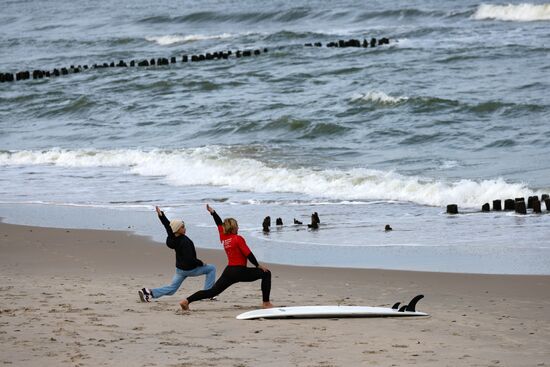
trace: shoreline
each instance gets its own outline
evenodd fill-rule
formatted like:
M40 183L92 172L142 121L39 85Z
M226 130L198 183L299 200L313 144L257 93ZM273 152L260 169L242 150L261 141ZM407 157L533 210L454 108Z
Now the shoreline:
M430 271L375 268L366 268L354 267L314 265L297 265L262 261L262 263L287 270L296 269L302 271L307 269L323 271L334 271L378 273L379 272L395 273L403 277L415 274L422 278L428 278L433 274L439 275L445 277L480 277L489 279L499 277L542 279L547 278L550 282L550 274L511 274L503 273L499 274L487 273L455 272ZM4 226L12 227L20 227L27 228L31 233L34 229L38 230L82 233L88 236L92 236L99 233L114 234L137 239L140 247L144 245L149 246L156 246L168 250L163 242L159 242L150 236L137 233L130 229L126 230L120 229L96 229L74 228L55 227L10 223L6 223L2 217L0 217L0 229L4 232ZM214 259L213 262L218 268L223 268L226 263L225 253L222 248L216 249L199 247L195 244L198 253L202 253L209 257ZM192 235L188 236L193 239Z
M351 207L324 208L326 221L320 231L309 231L306 226L297 227L291 224L275 228L267 235L257 227L256 213L267 213L274 217L283 216L284 207L259 206L251 210L247 207L218 204L221 213L238 218L243 223L242 234L255 249L256 256L267 262L285 265L313 267L321 266L348 269L383 269L399 271L464 273L469 274L496 274L550 275L549 246L538 246L531 235L526 237L526 232L537 233L542 241L543 231L537 230L542 223L529 227L520 226L521 231L516 230L514 219L506 216L497 218L506 229L476 240L470 233L466 233L472 220L467 216L444 219L433 213L428 218L436 219L442 226L426 230L425 226L405 216L401 221L393 220L394 229L390 234L383 231L385 219L375 219L365 208ZM165 233L159 224L153 209L117 210L110 208L102 208L25 204L1 204L0 215L13 224L60 228L132 231L136 235L145 236L163 245ZM198 249L219 249L218 239L210 217L206 216L203 205L191 204L167 210L170 218L183 215L188 221L188 232ZM365 219L361 224L338 224L340 215L347 216L362 215ZM299 209L302 213L320 209L306 206ZM481 227L488 225L489 217L481 216ZM469 239L463 243L458 243L460 238Z
M174 256L172 250L154 245L152 240L121 231L79 230L24 226L0 223L0 274L2 297L0 301L0 363L22 366L56 365L87 366L128 364L133 365L189 366L208 365L237 366L268 365L325 366L415 364L426 366L496 366L500 365L545 366L550 357L550 316L546 311L550 306L550 276L465 274L364 269L324 268L266 264L272 272L272 302L276 305L352 305L389 306L397 301L406 302L418 293L426 295L416 309L429 313L431 317L403 320L378 318L340 319L303 319L247 321L235 320L236 315L259 307L261 299L258 282L237 284L222 293L217 302L205 301L193 303L190 312L181 314L177 302L202 287L204 277L188 278L176 294L146 303L139 302L136 291L142 287L155 287L169 283L174 271ZM218 277L226 263L225 254L220 250L197 249L198 257L217 266Z

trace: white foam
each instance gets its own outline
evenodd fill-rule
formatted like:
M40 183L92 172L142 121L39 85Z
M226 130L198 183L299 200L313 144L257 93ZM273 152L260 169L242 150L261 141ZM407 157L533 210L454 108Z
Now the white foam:
M163 178L169 184L175 186L209 185L226 187L230 189L260 193L285 192L309 195L314 198L327 198L333 200L393 200L414 202L418 204L443 207L447 204L454 203L466 208L479 208L483 203L498 199L521 197L535 194L523 184L506 182L500 178L492 180L475 181L466 179L455 182L449 182L417 177L404 176L397 173L361 168L347 170L302 168L290 168L282 166L270 166L257 160L236 156L229 148L219 147L207 147L173 151L159 150L144 151L140 150L74 150L54 149L43 151L20 151L0 153L0 165L48 165L58 167L81 167L85 168L100 167L120 167L122 172L143 176L155 176Z
M446 160L441 163L441 168L444 169L448 169L455 168L459 166L459 162L454 160Z
M155 207L154 205L136 204L108 204L86 203L69 203L62 201L31 200L15 201L4 201L0 200L0 204L15 204L17 205L22 204L43 205L50 206L52 205L64 207L94 208L103 209L117 210L132 209L144 209L149 210Z
M550 20L550 4L542 4L538 5L527 3L520 4L495 5L489 4L481 4L471 18L478 20L489 19L493 19L507 21L515 21L520 22L535 21Z
M170 35L160 36L146 37L146 41L154 42L162 46L175 44L182 43L204 40L217 39L223 39L232 37L232 35L227 33L216 35L199 35L201 34L193 35L185 35L187 36L179 35Z
M406 101L409 98L405 96L400 96L394 97L387 94L381 91L370 91L365 94L354 94L351 98L352 101L356 101L360 100L377 103L384 104L394 104Z

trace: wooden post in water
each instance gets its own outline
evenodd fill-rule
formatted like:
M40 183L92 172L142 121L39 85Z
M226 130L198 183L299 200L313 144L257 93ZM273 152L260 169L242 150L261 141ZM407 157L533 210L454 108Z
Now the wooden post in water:
M523 200L517 200L515 203L515 212L519 214L527 214L525 201Z
M541 213L541 202L540 202L537 197L537 200L533 200L532 206L533 210L533 213Z
M528 201L527 208L529 209L533 209L533 202L535 201L539 201L538 196L530 196L528 197Z
M513 199L506 199L505 202L504 206L504 210L507 211L515 210L515 203Z
M268 217L265 217L262 224L263 230L265 232L269 232L270 230L271 220L270 216L266 216Z
M457 204L451 204L447 205L447 214L458 214L458 208Z
M502 211L501 200L493 200L493 211L501 211L501 209Z
M481 211L484 212L489 212L490 210L490 204L488 203L486 203L482 205Z

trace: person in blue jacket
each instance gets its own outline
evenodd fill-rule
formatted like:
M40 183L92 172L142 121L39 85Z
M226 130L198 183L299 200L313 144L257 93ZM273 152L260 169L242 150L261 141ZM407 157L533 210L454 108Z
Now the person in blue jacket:
M176 272L172 280L171 284L152 289L147 288L143 288L138 291L139 298L143 302L149 302L153 298L159 298L166 295L173 295L179 288L184 280L188 277L193 277L206 275L204 287L204 290L208 290L213 286L216 276L216 269L214 265L207 264L197 258L195 247L193 242L190 238L186 236L186 230L185 223L181 220L175 220L169 221L162 210L156 205L156 211L161 222L164 226L167 232L166 245L175 251L176 259Z

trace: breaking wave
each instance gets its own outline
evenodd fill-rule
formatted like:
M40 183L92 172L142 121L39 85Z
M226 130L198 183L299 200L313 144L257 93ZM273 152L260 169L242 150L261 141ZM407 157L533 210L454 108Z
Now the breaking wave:
M388 95L386 93L379 91L370 91L365 94L356 94L351 97L352 102L363 101L381 104L395 104L406 101L410 98L404 96L398 96L396 97Z
M122 173L144 176L162 177L167 184L178 187L196 185L225 187L229 189L261 193L284 192L303 194L318 198L325 198L337 200L390 200L407 201L430 206L443 206L449 203L457 203L460 207L479 208L481 204L500 198L505 199L534 194L523 184L506 182L500 178L492 180L475 181L465 179L452 182L441 181L419 177L405 176L394 172L357 168L347 170L303 168L293 168L282 166L273 166L255 159L247 158L226 147L206 147L202 148L175 150L76 150L54 149L42 151L8 151L0 152L0 166L17 165L35 165L50 166L54 169L71 168L98 168L102 167L119 168Z
M536 5L528 3L524 3L520 4L495 5L487 4L481 4L471 18L478 20L491 19L506 21L515 21L520 22L537 21L550 20L550 4L544 4Z
M214 39L224 39L232 37L234 35L226 33L216 35L199 35L201 34L193 35L185 35L187 36L179 35L168 35L162 36L146 37L146 40L150 42L154 42L162 46L170 45L175 44Z

